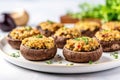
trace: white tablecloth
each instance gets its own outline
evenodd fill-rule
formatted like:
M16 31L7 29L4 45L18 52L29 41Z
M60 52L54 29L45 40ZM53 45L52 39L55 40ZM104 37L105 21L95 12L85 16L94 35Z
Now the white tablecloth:
M8 12L9 11L14 10L14 8L25 8L29 13L31 17L29 24L33 24L37 25L40 21L43 21L48 19L56 21L59 21L59 17L60 15L65 13L66 11L67 10L72 9L70 10L76 11L78 10L77 5L86 1L91 3L93 2L94 4L99 3L104 3L103 0L70 0L37 0L2 0L4 1L0 1L0 13L4 12ZM6 61L0 56L0 80L120 80L120 68L117 68L105 71L95 73L83 74L51 74L39 72L32 71L30 70L24 69L20 67L13 65L10 63ZM2 37L7 33L3 33L1 30L0 32L0 36Z

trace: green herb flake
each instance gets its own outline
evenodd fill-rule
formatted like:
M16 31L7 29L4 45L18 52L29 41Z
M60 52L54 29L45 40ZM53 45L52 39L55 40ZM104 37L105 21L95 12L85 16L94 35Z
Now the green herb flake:
M80 41L80 38L76 38L73 40Z
M17 53L13 53L9 55L16 58L20 57L20 55L18 51Z
M53 24L55 22L48 20L47 21L48 23Z
M66 30L68 28L64 26L63 28L62 26L62 30Z
M75 64L73 63L68 63L65 65L69 66L73 66Z
M43 35L37 35L37 38L43 38Z
M30 26L25 27L26 30L29 31L32 29Z
M86 37L81 37L82 40L87 44L88 44L88 38Z
M54 63L50 60L45 62L47 63L45 64L50 64Z
M104 30L106 29L102 30L105 32L108 32L110 30Z
M92 62L90 59L89 64L93 64L93 60Z
M115 58L113 59L118 59L119 57L118 52L116 50L115 52L110 54L110 56L113 56Z

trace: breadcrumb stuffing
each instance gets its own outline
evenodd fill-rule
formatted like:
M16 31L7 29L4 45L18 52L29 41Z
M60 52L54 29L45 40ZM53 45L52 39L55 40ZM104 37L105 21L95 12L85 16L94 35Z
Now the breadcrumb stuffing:
M85 52L84 51L86 52L96 50L100 45L98 41L94 38L85 37L81 37L79 38L78 38L67 40L67 42L65 46L67 49L78 52L83 52L81 51Z
M101 26L98 22L92 21L80 21L75 24L75 28L81 31L85 31L88 30L93 31L97 29L101 28Z
M116 30L103 30L99 31L95 34L96 38L100 40L101 41L109 41L120 40L120 32Z
M63 24L50 21L45 21L47 22L43 22L38 25L44 30L48 30L52 32L54 32L60 28L64 26Z
M34 35L40 34L40 31L34 28L28 27L19 27L17 28L16 28L10 32L10 37L13 39L23 40L25 38L30 37Z
M62 28L61 28L57 31L55 32L54 36L61 36L67 38L74 38L82 36L81 35L80 31L77 31L79 30L72 28L68 28L64 27Z
M102 25L102 29L109 30L116 30L120 31L120 22L118 21L114 21L112 22L108 22Z
M48 37L48 38L44 36L41 37L41 35L36 35L38 36L34 36L32 37L26 38L23 40L22 41L22 45L24 45L30 48L35 49L50 49L54 47L55 46L54 41L52 37Z

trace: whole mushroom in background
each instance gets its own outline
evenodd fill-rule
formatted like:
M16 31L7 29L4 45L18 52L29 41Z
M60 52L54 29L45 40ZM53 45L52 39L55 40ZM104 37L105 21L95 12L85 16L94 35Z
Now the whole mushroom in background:
M9 31L10 31L16 27L16 25L14 21L10 15L6 13L5 13L1 15L0 16L0 28L1 30L6 32Z
M24 10L20 10L18 11L14 11L10 13L4 13L0 15L0 28L1 30L6 32L10 31L18 26L24 26L28 23L29 19L29 17L28 13Z
M13 19L15 22L17 26L24 26L28 23L29 19L29 15L28 15L27 11L26 11L22 9L21 10L17 10L12 12L11 14L10 12L10 15Z

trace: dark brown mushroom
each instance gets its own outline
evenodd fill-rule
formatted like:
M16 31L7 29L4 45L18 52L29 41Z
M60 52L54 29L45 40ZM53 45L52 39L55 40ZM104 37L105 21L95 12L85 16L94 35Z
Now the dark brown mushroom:
M55 43L57 47L58 48L63 49L64 45L66 44L66 41L70 38L66 38L61 36L53 36Z
M16 39L12 39L9 34L7 37L8 44L9 43L12 48L20 50L18 49L20 49L21 41Z
M116 41L100 41L100 43L102 47L104 52L109 52L116 51L120 50L120 41L118 40L114 40Z
M41 60L47 60L52 58L56 55L57 49L55 45L53 48L49 49L32 49L28 47L21 44L20 49L21 53L25 59L36 61Z
M37 25L37 29L39 29L41 33L42 34L47 37L48 37L54 34L55 33L48 30L44 30L40 28L42 27L38 26Z
M99 48L93 51L87 52L75 52L68 49L64 47L63 52L63 54L66 60L69 61L79 63L79 62L84 63L86 63L90 61L95 61L99 60L101 56L103 51L102 52L102 47L100 46Z

